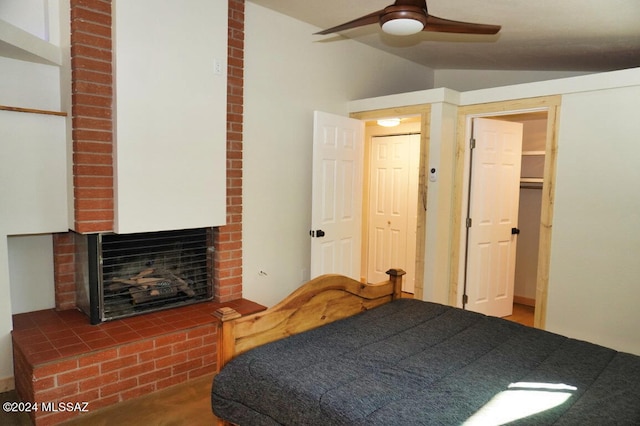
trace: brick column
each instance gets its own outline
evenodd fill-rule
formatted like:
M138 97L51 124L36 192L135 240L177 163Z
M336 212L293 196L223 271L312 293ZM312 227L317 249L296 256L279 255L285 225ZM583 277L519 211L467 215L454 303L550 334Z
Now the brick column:
M242 297L242 213L243 141L242 135L243 129L243 88L244 66L244 0L229 0L228 57L227 112L227 224L217 229L214 235L214 283L215 301L224 302Z
M54 272L55 294L55 302L57 310L64 310L76 308L75 255L75 242L73 233L60 233L53 235L54 255Z
M70 0L71 18L72 119L74 204L75 213L74 230L83 233L104 232L113 231L114 215L113 149L113 88L112 25L111 0Z

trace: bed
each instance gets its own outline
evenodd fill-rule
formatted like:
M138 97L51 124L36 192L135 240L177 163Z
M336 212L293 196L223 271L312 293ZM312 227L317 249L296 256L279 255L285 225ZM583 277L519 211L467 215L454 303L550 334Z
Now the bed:
M230 308L222 308L216 314L220 319L218 360L221 370L214 378L211 397L213 411L222 424L251 425L444 425L475 424L640 425L640 357L503 320L444 305L401 298L402 270L389 270L389 281L373 285L364 284L335 274L319 277L304 285L278 304L264 312L242 317Z

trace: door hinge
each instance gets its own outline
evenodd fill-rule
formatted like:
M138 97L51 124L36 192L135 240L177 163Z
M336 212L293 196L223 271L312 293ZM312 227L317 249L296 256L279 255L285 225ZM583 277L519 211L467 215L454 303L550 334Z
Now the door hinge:
M476 147L476 142L475 138L471 138L470 141L470 149L475 149Z
M468 295L466 294L465 293L462 297L462 301L463 305L469 304L468 303Z
M467 218L466 221L466 226L467 228L471 228L472 226L472 220L471 218Z

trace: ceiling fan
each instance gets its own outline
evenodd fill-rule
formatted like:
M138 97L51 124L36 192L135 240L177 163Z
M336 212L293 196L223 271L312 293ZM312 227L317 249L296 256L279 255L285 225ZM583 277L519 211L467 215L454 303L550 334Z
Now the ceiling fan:
M334 27L315 33L320 36L371 24L379 23L385 33L396 35L409 35L418 33L422 31L473 34L484 34L493 35L500 31L501 26L457 21L440 18L429 14L427 10L426 0L396 0L394 4L383 9Z

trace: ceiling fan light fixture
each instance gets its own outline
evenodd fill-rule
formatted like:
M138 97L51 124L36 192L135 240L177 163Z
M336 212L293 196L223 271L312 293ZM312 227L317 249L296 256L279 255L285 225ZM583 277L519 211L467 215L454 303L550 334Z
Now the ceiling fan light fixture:
M424 29L426 22L426 14L419 8L412 8L409 6L399 7L401 6L390 6L385 9L385 14L380 19L380 25L385 33L398 36L405 36L419 33Z
M386 33L391 35L400 36L406 36L416 34L423 30L424 26L421 22L413 19L408 19L404 18L402 19L396 19L388 21L382 24L382 30Z
M397 36L406 36L416 34L422 31L464 34L485 34L490 35L497 34L502 28L498 25L492 25L472 23L439 18L428 13L426 0L396 0L392 5L328 29L315 33L320 36L378 23L382 28L383 32Z

